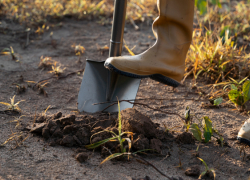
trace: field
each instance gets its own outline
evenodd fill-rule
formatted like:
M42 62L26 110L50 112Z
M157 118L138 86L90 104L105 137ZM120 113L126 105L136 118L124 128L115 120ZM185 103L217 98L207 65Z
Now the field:
M212 1L202 6L203 1L198 1L195 10L193 40L186 58L186 71L181 86L173 88L149 79L142 79L133 108L124 110L119 113L79 113L77 109L77 99L87 59L102 61L107 59L112 25L113 0L81 0L44 1L36 0L0 0L0 148L0 179L141 179L220 179L250 179L250 151L248 146L238 142L236 138L240 128L249 117L250 105L250 66L249 62L250 54L250 10L248 1L226 1L216 4ZM128 4L125 29L123 55L139 54L154 44L155 39L150 26L157 15L156 0L130 0ZM89 145L114 136L115 131L120 142L108 141L92 150ZM100 165L109 156L119 156ZM120 132L129 132L120 137Z

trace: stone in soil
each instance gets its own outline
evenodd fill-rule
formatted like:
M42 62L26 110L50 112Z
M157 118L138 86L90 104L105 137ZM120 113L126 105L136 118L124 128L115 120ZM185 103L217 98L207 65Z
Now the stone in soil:
M200 166L196 165L193 166L189 167L188 167L185 172L186 175L189 176L199 176L200 174Z
M88 158L88 154L86 152L83 152L79 153L75 156L76 160L80 162L81 163L85 162Z
M185 132L181 134L180 134L176 137L176 141L180 143L187 144L195 144L195 139L192 134L188 133L189 132Z

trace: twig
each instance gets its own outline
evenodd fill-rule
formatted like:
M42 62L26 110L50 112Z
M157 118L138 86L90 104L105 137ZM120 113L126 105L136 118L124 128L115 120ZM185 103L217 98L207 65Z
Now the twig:
M155 100L159 101L166 100L172 101L170 100L185 100L200 101L208 101L208 99L203 99L203 100L199 97L198 99L188 98L176 98L164 99L158 98L160 99L154 98L148 98L138 99L122 100L118 100L120 101L118 102L129 101L135 101L150 100ZM111 102L106 101L108 102L103 102L91 104L94 105L102 104L113 103L117 103L118 101L109 101Z
M159 109L153 108L147 105L148 104L139 103L131 102L128 100L124 100L120 101L120 102L125 101L123 102L127 102L134 105L139 105L144 106L155 111L159 111L167 114L176 115L180 117L181 119L185 121L185 118L184 118L180 115L177 113L165 111ZM116 102L110 105L104 109L103 108L102 112L109 108L110 107L118 103L118 102Z
M163 176L168 178L170 180L174 180L172 178L166 175L157 168L152 164L146 160L136 154L130 154L135 158L145 162L146 164L151 166L152 167Z
M36 83L33 85L33 88L38 84L41 82L49 80L53 78L62 79L74 74L76 74L76 73L84 71L84 69L79 70L74 72L71 72L67 74L64 76L56 76L54 75L48 78L40 80Z

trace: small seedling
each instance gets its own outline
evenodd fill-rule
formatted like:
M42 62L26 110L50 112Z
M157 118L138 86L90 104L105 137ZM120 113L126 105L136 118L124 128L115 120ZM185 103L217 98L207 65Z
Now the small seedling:
M20 94L26 91L26 87L24 85L16 84L18 83L14 83L12 84L16 86L17 95L18 94Z
M14 102L15 98L15 94L12 98L10 98L11 103L1 102L0 103L1 104L5 105L9 108L5 109L8 110L20 112L21 110L18 105L20 102L25 101L23 100L19 101L16 103Z
M15 134L12 130L11 128L11 130L12 134L10 136L5 142L0 145L1 146L3 146L9 142L14 141L15 141L15 145L16 144L14 148L11 149L16 149L16 148L21 146L22 144L23 146L23 142L29 137L29 135L24 138L23 137L23 132L15 132Z
M53 58L49 57L45 57L41 56L40 58L40 62L38 66L40 68L51 68L53 64L55 61L51 59Z
M118 101L118 111L119 109L118 116L118 135L112 131L108 131L108 130L101 131L92 135L91 138L95 135L99 134L103 132L109 132L114 135L113 136L113 137L97 142L96 143L85 146L88 149L93 149L102 145L110 141L118 141L120 145L120 152L118 153L113 154L109 156L104 160L103 160L101 164L103 164L105 162L114 158L122 156L126 154L129 155L131 147L132 144L130 139L128 138L122 138L122 136L126 134L130 134L133 141L133 133L131 132L122 132L121 117L120 109L120 105ZM126 149L123 144L127 140L129 147L128 153L127 154Z
M63 73L66 68L61 69L61 66L56 66L56 61L53 66L52 64L52 71L49 71L49 73L56 74L54 75L59 76Z
M113 136L113 137L97 142L96 143L85 146L88 149L93 149L102 145L110 141L118 141L120 146L120 152L112 154L102 161L101 164L102 164L108 161L109 160L127 155L129 160L130 155L131 156L136 156L136 154L141 152L148 151L152 151L152 149L146 149L131 153L130 150L132 145L133 137L133 132L122 132L121 114L120 109L120 105L118 100L118 135L112 131L106 131L108 130L101 131L92 135L91 138L95 135L99 134L103 132L108 132L114 135ZM126 140L128 144L128 153L127 151L123 144ZM126 134L130 135L131 139L129 138L124 138L121 136L125 135Z
M223 138L215 128L213 128L212 123L212 122L208 116L203 117L203 118L199 124L193 123L190 127L191 132L192 132L194 137L199 141L202 142L204 141L206 143L210 141L212 136L218 139L222 147L223 145ZM202 136L202 131L200 130L203 130L203 139ZM219 137L214 136L214 134L218 135Z
M237 108L239 107L239 110L243 110L245 106L244 106L246 102L250 99L250 80L246 80L242 86L242 89L239 85L237 88L234 84L231 85L231 89L228 94L229 100L234 103Z
M28 83L34 83L35 85L34 84L33 89L36 88L38 89L39 93L39 94L43 94L46 98L48 96L46 91L45 91L44 87L46 87L46 85L50 82L46 82L47 80L43 81L38 83L34 81L25 81Z
M214 169L212 168L208 168L208 167L205 161L202 159L198 157L197 157L201 162L202 160L202 162L205 166L205 171L204 171L200 174L199 179L200 179L203 177L201 176L208 175L212 172L214 177L214 180L215 180L216 174Z
M18 58L14 51L14 50L10 45L10 48L6 48L1 51L0 55L11 55L12 59L12 60L16 60L14 61L19 62Z
M185 120L184 125L186 128L186 132L188 132L188 130L189 130L192 119L191 115L190 114L190 109L188 105L185 110Z
M101 53L101 55L105 55L103 54L107 51L109 51L109 47L106 45L102 46L102 47L98 44L96 44L97 50L99 50Z
M74 48L74 50L77 56L79 57L78 60L79 64L81 62L80 59L81 59L81 55L85 52L85 48L79 44L80 45L76 45L74 44L70 47Z
M22 117L26 116L24 115L23 115L19 117L14 119L15 120L9 122L16 122L16 124L15 128L17 128L20 124L21 119L22 121Z

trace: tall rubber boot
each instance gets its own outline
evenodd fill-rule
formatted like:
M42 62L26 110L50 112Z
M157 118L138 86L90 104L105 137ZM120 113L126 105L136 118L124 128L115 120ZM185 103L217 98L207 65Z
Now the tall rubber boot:
M174 87L178 86L183 77L185 69L185 61L186 55L191 43L192 39L193 26L194 6L194 0L157 0L157 4L159 12L159 16L155 20L153 24L153 31L156 38L155 44L150 48L144 52L138 55L133 56L111 57L106 60L104 66L109 69L123 75L136 78L144 78L149 77L155 80Z
M246 121L245 122L238 133L237 138L240 142L244 143L250 146L250 119L249 119Z

